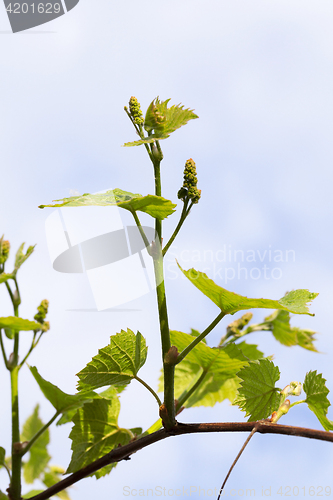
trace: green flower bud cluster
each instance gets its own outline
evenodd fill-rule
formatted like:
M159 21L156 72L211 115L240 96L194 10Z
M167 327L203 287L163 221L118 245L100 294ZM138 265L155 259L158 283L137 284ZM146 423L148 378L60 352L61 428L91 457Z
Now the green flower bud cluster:
M9 256L10 248L10 242L7 240L3 241L3 235L2 238L0 240L0 265L5 263L7 260Z
M140 104L137 99L133 96L132 96L129 101L129 108L130 114L137 125L142 125L144 122L143 115L142 113Z
M201 196L201 190L197 190L197 181L198 183L196 168L196 164L191 157L185 164L184 174L184 178L183 187L179 190L178 195L178 199L183 199L187 197L192 200L192 203L198 203Z
M37 307L38 312L34 317L35 320L42 325L43 325L43 330L45 331L49 330L50 327L49 322L45 322L45 318L48 312L49 301L45 299L41 301L41 305Z

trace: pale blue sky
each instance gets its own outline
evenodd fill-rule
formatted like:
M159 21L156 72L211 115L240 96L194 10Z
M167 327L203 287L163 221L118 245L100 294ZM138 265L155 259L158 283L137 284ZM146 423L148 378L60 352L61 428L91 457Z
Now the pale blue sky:
M16 249L22 241L37 245L35 253L19 274L23 298L21 317L32 317L41 299L49 298L51 329L30 361L38 365L43 376L70 393L75 390L76 374L120 328L140 329L149 344L148 362L141 374L156 388L160 362L155 299L150 294L127 306L138 311L111 313L77 313L66 311L73 306L88 307L93 301L85 278L61 275L52 269L47 250L44 226L48 212L36 207L67 195L72 188L84 193L115 187L144 194L153 191L152 169L143 147L129 149L119 147L136 136L122 108L134 94L145 109L155 96L196 109L198 117L161 144L165 155L162 165L163 195L176 203L185 161L191 157L196 161L202 200L194 209L168 257L169 274L167 284L171 328L187 331L192 327L203 330L217 314L216 307L187 282L171 273L175 255L185 267L209 268L208 274L239 264L218 262L217 255L225 246L238 251L293 250L296 257L280 264L281 278L233 280L226 284L232 291L255 297L279 298L293 288L306 288L321 293L311 307L316 316L294 316L293 325L319 331L317 346L322 355L281 346L264 333L256 333L252 338L267 355L273 354L281 372L281 385L303 377L310 368L322 372L329 388L333 389L331 318L332 288L332 216L333 16L331 1L239 0L190 0L159 2L126 0L120 3L80 1L76 8L61 18L28 32L11 35L5 9L0 6L1 108L1 192L0 230ZM123 498L123 487L140 488L219 487L229 466L244 441L246 435L188 436L167 440L137 454L128 462L119 464L109 477L100 480L86 479L71 490L72 500ZM273 498L279 486L332 486L333 453L330 445L298 438L256 435L229 480L228 488L254 488L258 497L262 488L272 487ZM155 401L134 384L122 395L122 425L147 427L155 420ZM225 402L215 407L189 410L180 415L182 422L243 420L243 414ZM32 411L36 401L40 402L42 419L49 420L53 409L40 395L29 373L21 382L22 422ZM69 426L51 430L51 454L55 463L66 466L70 457ZM319 424L306 408L296 407L284 423L320 428ZM1 410L0 445L9 450L8 414ZM208 338L210 345L216 344L228 322L227 318ZM4 289L0 290L2 316L12 313ZM177 221L176 214L165 223L166 239ZM1 366L2 388L9 398L7 374ZM0 488L5 490L7 478L1 471ZM267 311L255 312L255 319L262 320ZM258 261L248 264L248 271L263 264ZM203 257L205 251L213 252L213 261Z

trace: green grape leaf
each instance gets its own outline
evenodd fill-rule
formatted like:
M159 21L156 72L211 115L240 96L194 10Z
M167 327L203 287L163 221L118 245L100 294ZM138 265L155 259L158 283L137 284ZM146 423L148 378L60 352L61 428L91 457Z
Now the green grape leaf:
M28 499L33 497L43 492L45 490L41 490L33 489L35 490L31 490L22 496L23 499ZM0 500L2 500L1 497L0 495Z
M273 312L270 316L266 317L263 326L267 326L272 332L275 338L283 345L290 346L299 345L299 346L312 351L318 352L313 343L315 339L314 336L316 332L309 330L303 330L296 327L290 327L290 315L288 311L278 310Z
M66 473L71 473L76 471L103 456L119 445L125 445L136 436L131 430L118 427L118 418L120 409L120 405L116 389L113 387L113 398L94 400L78 410L73 420L74 425L69 437L72 441L72 458ZM101 477L101 474L109 473L116 464L112 464L97 473L96 478ZM137 429L140 434L142 429Z
M143 196L139 194L135 194L118 189L114 189L104 193L90 194L85 194L59 200L55 200L52 204L39 206L39 208L52 207L64 207L99 206L117 206L123 208L132 212L141 211L146 213L153 217L161 220L174 213L176 205L171 202L171 201L159 196L151 195Z
M189 120L199 118L191 109L184 109L184 105L174 105L168 108L169 98L165 101L160 101L158 97L152 101L147 110L145 118L144 127L147 132L154 130L157 135L168 135L187 123Z
M101 396L91 391L85 392L81 392L74 395L70 395L65 393L56 386L42 378L38 371L36 367L30 367L30 370L35 379L44 395L48 400L54 407L59 414L67 412L72 411L76 412L77 409L96 398L100 398Z
M10 317L1 317L0 320L0 328L11 328L12 330L19 331L37 331L42 329L42 327L40 323L20 318L16 317L8 316Z
M35 246L29 246L27 250L26 254L24 254L23 250L25 243L22 243L17 252L15 258L15 272L19 269L26 260L30 257L34 250Z
M0 500L8 500L8 496L5 494L0 490Z
M48 488L49 488L57 483L62 479L62 475L65 471L62 469L53 466L48 470L44 473L44 476L42 480L43 484ZM65 500L70 500L69 494L68 494L67 490L63 490L56 494L60 499Z
M327 397L329 390L325 385L326 379L323 378L322 374L317 374L316 370L307 373L305 379L303 386L304 391L307 396L305 400L309 407L311 411L313 411L324 428L327 431L333 430L333 422L327 418L327 413L330 403Z
M146 341L138 331L136 335L129 329L123 330L119 333L110 337L110 344L104 348L99 350L98 353L86 367L78 373L79 380L78 387L79 390L90 390L109 385L121 386L129 384L132 379L135 378L139 370L146 361L147 353Z
M143 144L149 144L154 142L158 140L163 140L168 138L170 136L168 135L153 134L148 137L134 141L131 141L123 144L123 147L128 147L139 146Z
M201 342L186 356L186 358L176 366L175 375L175 398L179 399L183 392L188 391L201 376L206 373L202 382L195 392L191 395L184 405L187 408L194 406L213 406L218 402L228 399L232 402L235 398L239 380L236 375L240 368L247 364L250 359L258 359L262 357L263 353L259 351L256 346L247 344L243 341L240 345L231 344L224 348L212 348ZM172 344L177 346L178 350L181 351L192 341L192 336L181 332L171 331L170 334ZM163 379L160 379L159 391L163 391Z
M49 430L47 429L38 439L30 449L30 456L28 461L24 463L24 478L27 484L33 483L35 479L38 479L51 458L47 451L47 446L49 443ZM23 431L21 435L21 442L29 442L44 425L39 416L39 405L37 405L33 413L26 421L23 427Z
M246 416L249 416L248 421L256 421L266 418L279 408L281 397L280 393L281 389L275 387L275 383L280 379L280 373L278 367L274 366L273 362L266 358L256 361L252 361L238 372L238 376L241 380L240 386L238 390L238 394L233 404L239 406L241 410L246 412Z
M212 280L208 278L206 274L199 272L192 268L187 271L183 270L179 264L178 265L183 273L198 289L218 306L224 314L233 314L238 311L255 308L280 309L288 311L297 314L304 314L315 315L310 313L306 304L316 298L319 295L316 293L311 293L307 290L298 290L292 291L279 300L262 299L253 299L245 297L229 291L219 286Z

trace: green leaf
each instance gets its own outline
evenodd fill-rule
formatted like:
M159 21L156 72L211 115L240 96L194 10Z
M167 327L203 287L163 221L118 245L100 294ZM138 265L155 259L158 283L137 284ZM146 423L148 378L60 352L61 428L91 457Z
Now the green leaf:
M0 500L8 500L8 496L0 490Z
M31 490L27 493L22 496L23 499L28 499L33 497L43 492L45 490L41 490L33 489L35 490ZM1 497L0 495L0 500L2 500Z
M126 385L136 376L139 370L146 361L147 353L146 341L138 331L136 335L129 329L110 337L110 344L104 348L99 350L98 353L86 367L78 373L79 380L78 387L79 390L90 390L109 385L121 386Z
M26 260L30 257L34 250L35 246L29 246L27 250L26 254L24 254L23 250L25 243L22 243L22 244L19 248L16 254L15 261L15 272L19 269Z
M314 345L313 346L315 332L310 330L303 330L296 327L290 327L290 314L286 311L280 310L265 318L264 326L266 325L272 332L275 338L283 345L290 346L299 345L299 346L312 351L318 352Z
M218 306L224 314L233 314L238 311L255 308L280 309L288 311L297 314L310 314L306 304L316 298L319 294L315 293L311 293L307 290L296 290L289 293L279 300L262 299L253 299L242 296L229 291L219 286L212 280L208 278L206 274L199 272L192 268L187 271L183 270L179 264L178 265L183 273L198 289Z
M101 194L85 194L59 200L55 200L55 202L49 205L42 205L38 208L53 207L62 207L99 206L117 206L133 212L140 211L147 213L153 217L161 220L174 213L176 205L170 201L162 197L151 195L143 196L139 194L135 194L118 189L114 189Z
M30 367L30 370L35 379L43 393L46 398L54 407L59 414L67 412L71 410L74 411L96 398L100 398L100 396L92 391L86 392L81 392L74 395L70 395L65 393L56 386L42 378L38 372L37 367Z
M244 342L238 345L231 344L224 348L212 348L201 342L186 356L186 358L176 366L175 375L175 398L179 399L183 392L188 391L192 388L194 384L205 372L206 374L202 382L195 392L185 402L184 406L188 408L194 406L213 406L218 402L228 399L232 402L235 398L239 380L236 375L240 368L247 364L249 359L258 359L264 355L253 345L249 345ZM171 331L170 333L172 345L176 345L179 351L183 350L192 340L192 336L181 332ZM161 383L158 390L163 391L163 384Z
M30 449L30 456L28 462L24 463L24 478L27 484L33 483L35 479L39 478L51 458L47 451L47 446L49 443L49 433L48 428L38 439ZM26 421L23 427L23 431L21 437L21 442L29 442L44 425L39 416L39 405L37 405L33 413Z
M278 367L274 366L273 362L266 358L255 361L251 361L248 366L243 367L237 375L241 380L240 388L238 390L238 395L233 403L239 406L241 410L246 412L246 416L249 416L248 421L256 421L266 418L279 408L281 397L280 393L281 389L275 387L275 383L280 379L280 373Z
M44 477L42 480L43 484L48 488L49 488L57 483L62 479L62 475L65 471L59 467L51 466L50 469L45 472ZM56 494L56 496L57 496L63 500L70 500L69 494L68 494L67 490L63 490Z
M153 130L159 135L168 135L187 123L189 120L199 118L191 109L184 109L184 105L174 105L168 108L169 98L165 101L160 101L158 97L152 101L147 110L145 118L144 127L147 132L151 132Z
M153 143L158 140L163 140L168 138L170 136L168 135L153 134L148 137L134 141L131 141L123 144L123 147L128 147L139 146L143 144L149 144Z
M11 328L12 330L19 331L34 331L41 330L41 324L36 322L16 317L9 316L11 317L1 317L0 320L0 328Z
M323 378L322 374L317 374L316 370L307 373L304 381L303 388L307 396L305 400L309 407L315 414L322 425L326 431L333 430L333 422L327 418L327 413L330 403L327 397L329 390L325 385L326 379Z
M118 427L118 418L120 409L120 405L115 387L114 389L113 398L108 400L106 399L94 400L78 410L73 420L74 426L69 436L72 441L72 458L66 473L71 473L76 471L103 456L119 445L125 445L135 436L130 430ZM101 474L109 473L116 464L105 467L103 472L98 471L97 477L101 477Z

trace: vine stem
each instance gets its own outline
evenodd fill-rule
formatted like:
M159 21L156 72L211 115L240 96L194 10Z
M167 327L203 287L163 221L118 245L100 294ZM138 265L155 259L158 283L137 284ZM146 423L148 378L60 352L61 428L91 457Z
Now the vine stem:
M47 430L60 414L60 412L56 412L54 416L34 435L27 445L22 451L20 454L21 458L28 452L33 445L43 433Z
M168 242L163 249L163 253L162 251L163 256L164 256L175 239L181 228L188 214L187 212L188 198L184 203L183 209L178 224Z
M215 423L185 424L179 423L169 430L163 429L133 441L126 445L114 449L104 456L81 469L39 494L31 498L31 500L46 500L65 489L107 465L127 459L134 453L146 447L171 436L199 433L222 432L251 432L255 427L257 432L264 434L275 434L304 437L326 441L333 442L333 433L331 432L311 429L270 423L266 421L260 421L258 422L241 422Z
M219 314L208 327L185 348L178 356L175 364L177 364L181 362L193 348L209 334L212 330L221 320L225 315L225 313L221 311Z
M157 402L160 407L162 403L160 399L153 389L143 380L137 376L135 376L134 379L138 381L140 383L153 395Z

